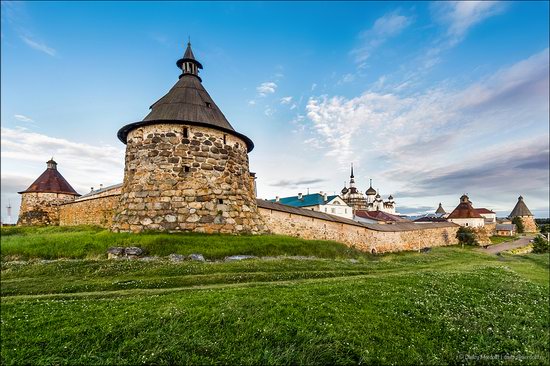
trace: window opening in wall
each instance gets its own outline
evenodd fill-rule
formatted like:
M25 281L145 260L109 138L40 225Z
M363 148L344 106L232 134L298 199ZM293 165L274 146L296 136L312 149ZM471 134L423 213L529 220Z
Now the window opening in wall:
M226 144L226 136L228 135L224 134L223 137L223 143Z
M184 169L185 172L190 172L190 167L189 166L185 166Z
M223 199L219 198L217 200L218 204L223 204Z
M209 102L205 102L207 108L211 108L211 103Z
M184 138L188 138L188 128L186 127L184 127L183 132L183 136Z

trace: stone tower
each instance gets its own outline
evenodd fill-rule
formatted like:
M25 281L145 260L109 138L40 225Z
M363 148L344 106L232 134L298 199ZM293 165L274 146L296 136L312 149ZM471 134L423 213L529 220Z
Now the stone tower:
M52 159L47 162L47 169L24 191L18 192L22 197L20 211L17 225L59 225L59 215L58 208L59 204L71 201L80 196L57 170L57 163Z
M181 71L178 81L169 92L150 107L151 111L141 122L132 123L121 128L117 136L126 145L124 181L118 209L113 222L113 231L125 231L140 232L146 230L175 231L189 231L213 233L259 233L266 230L256 205L254 176L249 171L248 153L254 148L252 140L234 129L206 91L198 74L203 66L196 60L189 42L184 55L176 64Z
M537 227L533 215L526 205L524 201L522 196L518 196L518 201L509 216L510 219L514 219L516 217L520 217L524 226L524 232L538 232Z

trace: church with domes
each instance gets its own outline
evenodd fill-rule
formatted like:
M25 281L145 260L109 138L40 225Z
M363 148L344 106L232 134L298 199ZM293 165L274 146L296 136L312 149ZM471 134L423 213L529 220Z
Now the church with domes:
M372 187L372 178L370 181L370 185L364 194L356 188L353 166L352 164L351 169L349 187L344 186L344 187L341 191L341 198L355 211L380 211L392 214L396 214L394 197L390 194L385 202L377 190Z

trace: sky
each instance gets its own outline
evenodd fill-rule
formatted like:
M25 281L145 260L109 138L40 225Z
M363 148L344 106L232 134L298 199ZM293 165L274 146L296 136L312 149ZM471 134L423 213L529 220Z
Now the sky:
M46 169L46 161L53 156L61 173L79 193L122 182L125 146L115 137L119 128L146 116L150 106L177 83L179 72L175 64L190 37L195 57L205 66L201 73L203 84L235 129L253 139L256 148L250 153L250 170L257 173L258 197L267 199L321 191L338 194L348 181L352 162L358 189L365 192L371 179L383 198L393 194L400 214L433 213L440 201L448 212L455 208L463 192L468 194L474 206L494 209L500 217L509 214L521 194L536 217L549 217L549 2L75 2L1 2L1 211L3 221L7 221L7 204L13 206L12 221L17 217L20 201L17 192L25 189Z

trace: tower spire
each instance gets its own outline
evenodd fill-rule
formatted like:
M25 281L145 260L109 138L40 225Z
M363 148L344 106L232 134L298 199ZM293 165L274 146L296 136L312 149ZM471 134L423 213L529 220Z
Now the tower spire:
M200 69L204 69L201 63L197 61L194 55L191 46L190 37L189 35L188 40L187 47L184 54L182 58L177 61L177 67L181 69L182 71L180 78L186 75L193 75L197 77L201 80L198 74Z
M353 163L351 163L351 173L350 178L354 178L353 165Z

